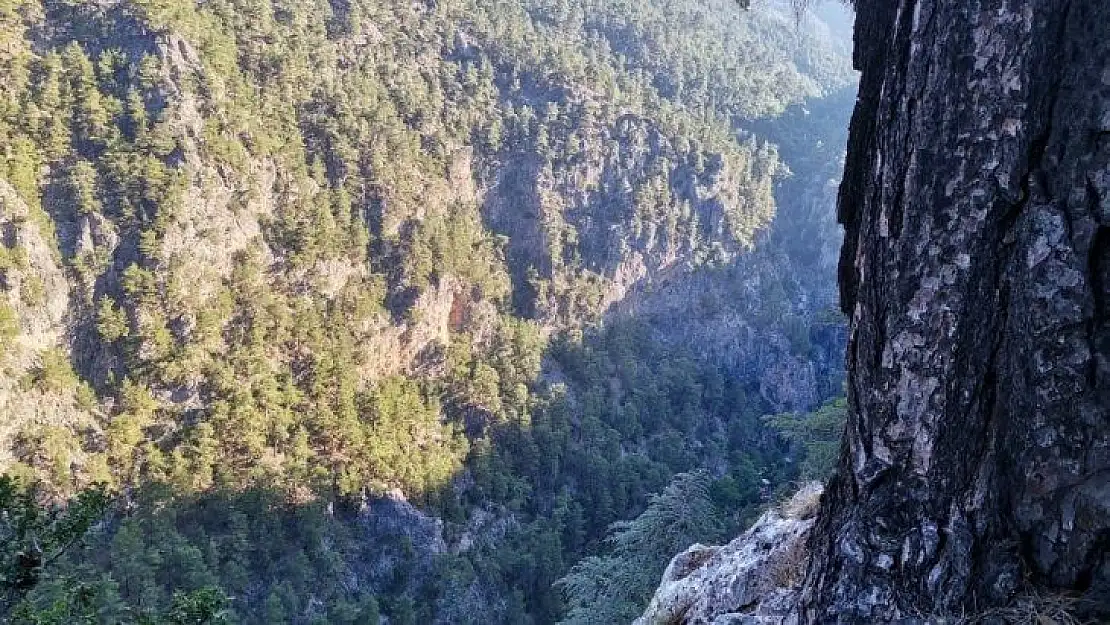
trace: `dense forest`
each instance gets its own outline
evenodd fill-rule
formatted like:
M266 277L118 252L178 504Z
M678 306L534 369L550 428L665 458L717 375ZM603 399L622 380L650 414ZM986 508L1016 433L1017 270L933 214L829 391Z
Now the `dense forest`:
M745 13L729 0L205 0L0 0L0 417L3 619L21 623L606 623L635 614L676 549L733 532L790 481L825 474L843 415L841 393L844 330L832 287L837 237L831 207L854 85L844 42L813 17L800 23L776 5Z

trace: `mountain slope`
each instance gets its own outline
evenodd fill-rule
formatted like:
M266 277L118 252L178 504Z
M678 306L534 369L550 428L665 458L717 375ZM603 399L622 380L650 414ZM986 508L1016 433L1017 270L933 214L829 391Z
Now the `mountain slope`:
M3 460L11 472L46 479L60 496L98 479L122 489L128 509L71 568L79 576L111 575L119 603L168 603L171 589L216 584L238 597L243 621L342 621L381 596L383 613L440 621L467 618L511 621L514 609L545 622L562 608L549 584L599 542L611 521L637 514L674 474L706 463L741 486L731 502L738 509L758 502L757 474L789 473L781 446L757 421L762 412L807 408L839 389L840 321L821 317L832 296L805 268L830 269L768 235L778 193L789 205L784 230L827 207L828 162L782 161L793 123L774 133L754 122L804 100L837 92L853 81L843 51L778 13L738 14L728 2L295 2L254 0L87 2L4 0L0 5L3 93L0 104L4 295ZM691 317L674 307L693 291L706 293L704 309ZM689 347L689 337L711 337L705 354ZM752 347L742 358L724 356L737 344ZM742 307L727 296L740 290L751 295Z

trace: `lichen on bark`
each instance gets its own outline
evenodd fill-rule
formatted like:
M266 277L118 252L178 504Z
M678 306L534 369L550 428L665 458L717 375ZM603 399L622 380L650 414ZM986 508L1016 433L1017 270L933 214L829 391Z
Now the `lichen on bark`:
M812 553L803 598L805 620L812 622L884 622L916 615L966 614L1008 602L1026 583L1099 598L1110 580L1110 263L1110 6L1102 0L859 0L854 62L862 75L838 211L846 232L841 262L842 307L852 320L848 360L850 413L839 469L829 486L811 542Z

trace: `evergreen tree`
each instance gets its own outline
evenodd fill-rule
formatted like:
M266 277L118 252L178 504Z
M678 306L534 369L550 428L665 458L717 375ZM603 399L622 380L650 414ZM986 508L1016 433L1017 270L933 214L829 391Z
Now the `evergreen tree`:
M709 494L710 478L703 472L678 474L662 493L653 495L646 510L633 520L614 523L610 529L604 554L586 558L575 565L568 574L556 582L566 595L568 607L566 617L560 622L569 625L598 625L632 621L641 613L671 557L695 542L711 542L719 538L721 523Z

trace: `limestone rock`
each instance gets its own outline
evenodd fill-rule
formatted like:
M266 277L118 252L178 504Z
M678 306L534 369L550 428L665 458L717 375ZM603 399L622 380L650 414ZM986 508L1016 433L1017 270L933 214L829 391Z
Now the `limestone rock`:
M823 487L815 483L804 487L786 504L764 513L750 529L727 545L720 547L693 546L673 559L666 570L660 586L645 613L636 621L634 625L709 625L797 623L797 596L806 561L806 544L814 523L813 515Z

